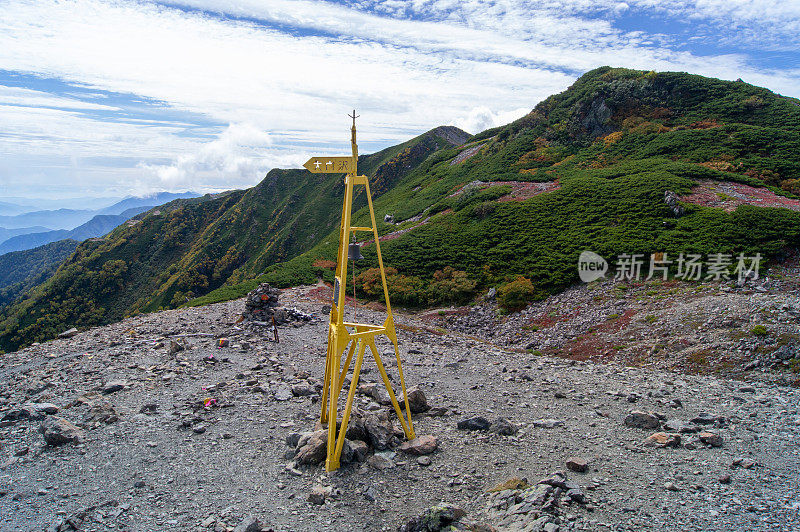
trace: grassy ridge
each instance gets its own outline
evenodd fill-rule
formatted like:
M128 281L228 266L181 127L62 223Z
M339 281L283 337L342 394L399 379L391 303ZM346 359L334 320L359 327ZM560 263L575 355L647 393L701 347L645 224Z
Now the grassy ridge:
M743 206L732 213L688 204L684 215L676 219L663 201L666 190L685 195L702 179L733 181L767 188L786 197L800 191L800 102L755 86L680 73L657 73L604 67L586 74L564 93L547 98L529 114L511 124L476 135L465 146L436 153L375 202L377 219L390 212L398 221L431 216L430 222L382 245L386 263L398 269L393 282L425 292L435 280L435 274L448 266L465 271L478 289L507 283L521 275L533 281L534 293L543 294L561 289L577 280L576 258L586 248L610 258L622 253L680 252L774 254L787 246L800 246L800 213L786 210ZM337 234L332 233L307 253L270 268L259 279L283 286L313 281L331 273L313 265L317 259L335 259ZM562 188L522 202L497 202L501 187L450 197L468 182L503 181L558 181ZM254 283L226 287L191 303L200 304L243 295ZM362 270L377 266L373 248L366 245ZM393 226L378 222L381 234L416 224L410 221ZM475 155L456 165L458 153L477 146ZM354 225L367 223L364 209L354 216Z

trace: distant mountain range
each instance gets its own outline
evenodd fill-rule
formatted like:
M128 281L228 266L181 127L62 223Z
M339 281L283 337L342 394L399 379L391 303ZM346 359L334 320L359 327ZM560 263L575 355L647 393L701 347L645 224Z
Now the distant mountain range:
M134 207L153 206L160 205L176 199L197 197L201 195L194 192L175 193L161 192L150 196L126 198L107 207L99 209L73 209L63 208L52 210L37 210L20 214L0 216L0 228L9 229L17 229L34 226L41 226L50 230L64 229L69 230L87 222L97 215L120 215L125 211ZM2 205L0 202L0 212L6 212Z
M25 227L13 229L7 229L0 226L0 243L4 242L10 238L21 235L32 233L38 233L42 232L49 231L49 228L42 226L34 226L32 227Z
M85 223L71 230L56 230L31 233L14 236L0 243L0 255L7 253L35 248L49 243L67 239L78 241L82 241L90 238L103 236L131 218L156 206L150 205L130 208L117 215L105 214L96 215Z

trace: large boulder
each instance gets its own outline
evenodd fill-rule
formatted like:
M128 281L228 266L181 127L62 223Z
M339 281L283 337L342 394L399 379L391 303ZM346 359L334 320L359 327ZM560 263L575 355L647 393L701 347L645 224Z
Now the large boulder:
M661 423L658 417L651 413L639 411L631 411L629 415L625 417L623 421L626 426L643 429L657 429L660 427Z
M45 441L48 445L57 446L72 442L79 443L83 436L83 431L78 427L67 420L59 417L49 416L44 419L40 428L40 431L43 435Z
M410 409L413 414L425 412L430 409L430 407L423 391L416 386L407 389L407 395ZM401 408L405 408L405 397L401 401Z
M368 442L375 450L379 451L388 449L397 445L399 441L395 434L393 426L385 412L382 415L371 413L364 418L364 428L367 434Z
M295 456L296 461L301 464L318 464L325 460L327 455L327 450L328 430L319 430L314 432L305 434L300 438Z
M425 435L416 437L412 440L400 444L399 451L414 455L425 455L433 453L438 448L438 439L432 435Z

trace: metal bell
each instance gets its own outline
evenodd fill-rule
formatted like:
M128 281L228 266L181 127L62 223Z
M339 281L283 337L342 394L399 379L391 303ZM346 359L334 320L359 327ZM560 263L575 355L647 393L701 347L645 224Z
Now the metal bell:
M360 252L361 246L357 243L350 243L348 250L348 257L350 260L357 261L365 259Z

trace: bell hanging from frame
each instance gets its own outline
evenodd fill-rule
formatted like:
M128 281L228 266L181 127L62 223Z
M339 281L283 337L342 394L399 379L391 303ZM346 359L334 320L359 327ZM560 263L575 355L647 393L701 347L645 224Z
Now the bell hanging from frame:
M359 261L364 259L360 251L361 247L358 243L350 243L348 250L348 258L353 261Z

